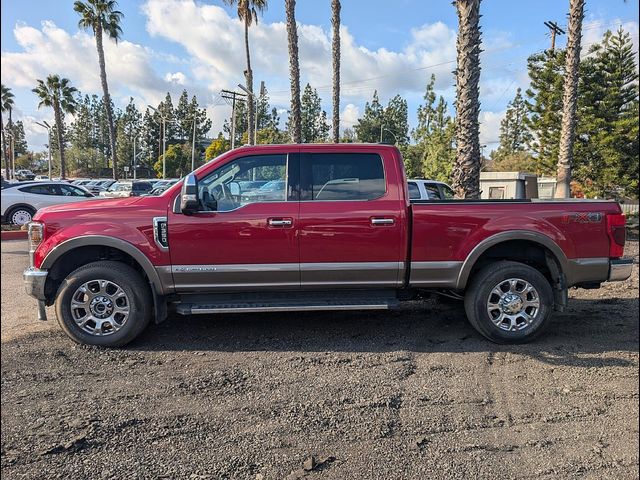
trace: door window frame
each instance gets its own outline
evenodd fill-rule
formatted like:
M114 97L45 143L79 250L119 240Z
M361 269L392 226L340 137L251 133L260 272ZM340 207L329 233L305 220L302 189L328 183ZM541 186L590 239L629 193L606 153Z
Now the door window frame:
M348 152L301 152L299 163L300 172L299 197L301 203L339 202L367 202L379 200L388 195L388 187L386 165L382 155L376 152L362 151L350 151ZM310 187L312 184L312 155L373 155L377 156L382 166L384 190L382 194L375 198L363 199L321 199L319 200L311 198L312 190Z

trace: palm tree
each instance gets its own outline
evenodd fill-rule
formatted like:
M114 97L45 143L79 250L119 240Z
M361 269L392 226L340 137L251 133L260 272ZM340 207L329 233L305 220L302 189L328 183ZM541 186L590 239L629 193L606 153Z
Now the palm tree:
M457 196L463 198L480 198L480 160L479 124L478 118L480 109L479 94L480 63L479 59L481 40L479 22L480 14L479 9L481 0L455 0L459 23L457 40L456 95L456 143L457 147L456 160L452 174L453 186Z
M339 143L340 99L340 15L341 7L340 0L332 0L332 25L333 29L332 46L333 81L333 102L332 125L333 143Z
M298 39L296 22L295 17L295 0L285 0L285 5L287 24L288 45L290 65L291 99L291 117L292 121L290 122L292 139L294 143L301 143L301 113L300 90L300 77L298 53Z
M570 5L565 67L565 72L563 98L563 111L557 172L557 180L555 198L566 198L570 197L571 170L573 161L573 149L575 137L578 81L578 74L580 58L582 20L584 16L584 8L585 0L570 0Z
M109 93L105 63L103 43L103 33L106 33L109 37L117 42L121 36L122 32L120 25L124 13L114 9L118 6L116 0L88 0L85 2L77 0L74 4L74 9L81 17L78 23L80 28L92 30L95 36L100 70L100 75L103 92L104 103L106 108L107 118L109 129L110 145L113 168L113 178L118 179L117 166L116 134L111 102Z
M60 156L60 174L63 179L66 177L66 170L63 131L64 133L63 113L75 113L76 107L76 101L74 96L77 92L76 88L70 85L70 81L66 78L62 78L58 75L49 75L45 81L37 79L38 84L36 88L32 90L38 97L40 101L38 107L44 106L53 108L55 121L58 145Z
M4 122L2 116L2 112L9 111L9 117L8 128L11 129L11 115L14 104L14 96L11 89L2 84L0 94L0 123L2 139L2 144L3 154L5 161L5 177L8 181L9 179L11 169L9 152L7 148L4 128Z
M237 10L238 18L244 23L244 35L247 66L245 73L246 84L247 90L253 94L253 72L251 67L249 43L249 28L254 22L258 24L258 13L262 13L267 7L267 0L223 0L228 5L237 5ZM248 99L248 138L249 144L254 145L255 109L255 102L253 97Z

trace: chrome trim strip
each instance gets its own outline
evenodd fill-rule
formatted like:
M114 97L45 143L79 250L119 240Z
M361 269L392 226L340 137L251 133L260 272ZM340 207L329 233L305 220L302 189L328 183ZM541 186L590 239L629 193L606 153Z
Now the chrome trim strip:
M411 266L409 286L416 286L446 288L456 288L457 280L461 269L463 265L463 261L430 261L428 262L411 262Z
M609 270L608 281L622 281L626 280L631 276L633 268L633 259L621 259L617 260L610 260Z
M203 314L226 313L249 313L262 312L317 311L352 310L389 310L389 304L383 304L357 305L326 305L290 306L241 307L219 308L204 308L200 309L196 308L191 308L191 314Z

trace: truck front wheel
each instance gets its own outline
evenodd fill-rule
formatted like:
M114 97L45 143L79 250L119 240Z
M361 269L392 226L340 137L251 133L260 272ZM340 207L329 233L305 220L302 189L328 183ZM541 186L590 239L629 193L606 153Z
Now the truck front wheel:
M68 336L76 343L109 347L122 346L130 342L142 332L148 324L152 314L152 300L148 286L138 272L124 263L112 261L100 261L85 265L70 273L59 287L55 305L58 322Z
M518 262L500 261L486 266L474 276L465 295L465 308L469 321L478 332L493 342L503 344L514 344L527 342L540 334L547 325L553 309L553 293L551 285L542 273L530 266Z

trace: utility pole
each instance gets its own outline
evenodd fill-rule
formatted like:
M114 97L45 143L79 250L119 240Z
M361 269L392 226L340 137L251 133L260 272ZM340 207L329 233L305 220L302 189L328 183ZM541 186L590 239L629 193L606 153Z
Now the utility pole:
M546 21L545 20L544 25L550 30L551 40L551 52L553 53L555 49L555 45L556 35L561 35L566 33L565 31L558 26L556 22Z
M162 120L161 130L162 136L162 156L163 160L162 165L163 168L162 177L164 180L166 177L166 117L161 111L154 107L150 105L147 106L159 114Z
M193 136L192 140L191 171L193 172L195 169L195 152L196 132L196 118L194 113L193 120Z
M133 144L133 156L132 160L133 178L135 181L137 178L137 174L136 176L137 171L136 164L136 152L137 138L138 138L137 134L134 135Z
M34 122L38 125L43 127L47 129L48 133L48 177L50 181L52 177L52 160L51 141L51 137L52 131L51 127L48 122L44 121L42 123L38 122Z
M228 100L231 100L232 107L231 122L231 135L230 133L231 141L231 149L235 149L235 121L236 101L242 101L246 100L242 97L246 97L248 95L237 92L226 90L221 90L221 97Z

